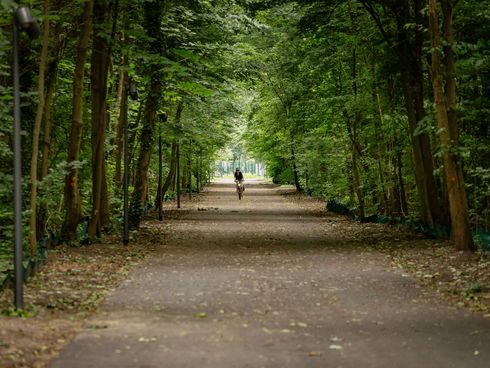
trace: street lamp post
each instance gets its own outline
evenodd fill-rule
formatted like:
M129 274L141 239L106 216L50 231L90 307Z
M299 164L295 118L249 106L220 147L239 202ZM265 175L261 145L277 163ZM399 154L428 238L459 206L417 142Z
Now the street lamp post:
M14 98L13 104L14 112L14 140L13 144L14 156L14 232L15 239L14 256L15 291L14 296L14 302L16 310L21 310L24 308L23 291L23 255L22 232L22 188L21 181L22 177L21 154L21 123L20 100L19 44L19 35L21 31L25 31L31 39L40 35L40 29L36 21L31 15L28 7L21 7L13 10L13 76Z
M180 199L181 192L181 188L180 183L181 185L180 170L180 139L177 144L176 161L176 173L177 199L177 208L181 209L181 197Z
M128 94L132 100L136 100L138 97L137 87L135 82L131 79L125 86L125 102L126 104L124 120L123 148L124 152L124 179L123 177L124 185L124 190L123 219L123 244L128 246L129 242L129 200L128 196L129 180L129 173L128 130L128 111L129 107Z
M192 200L192 144L193 140L191 139L189 139L189 145L188 164L188 175L189 179L188 188L188 192L189 200Z

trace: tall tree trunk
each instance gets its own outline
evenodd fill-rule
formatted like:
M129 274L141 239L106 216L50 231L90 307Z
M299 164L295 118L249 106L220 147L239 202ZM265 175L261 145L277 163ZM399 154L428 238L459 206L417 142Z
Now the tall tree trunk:
M123 142L123 137L124 117L128 102L126 98L121 98L119 105L119 112L118 123L116 129L116 136L115 140L116 146L115 157L116 165L115 170L114 179L116 183L120 184L122 180L122 164ZM119 82L121 87L124 91L124 86L127 82L128 76L126 71L121 71L121 74ZM127 59L125 56L123 59L123 63L127 63ZM119 94L124 92L118 92L118 97Z
M108 192L103 188L105 181L105 140L108 117L106 100L107 94L107 77L110 60L110 46L106 36L101 32L110 18L110 9L108 0L98 0L94 5L94 12L93 27L94 31L91 64L91 91L92 103L91 126L92 162L92 207L88 230L88 234L89 238L93 238L100 233L101 225L101 212L108 213L102 208L103 202L103 192Z
M58 69L60 61L64 53L66 42L65 37L62 37L63 25L59 20L54 28L54 37L56 40L56 54L52 60L48 64L46 76L46 95L44 107L44 127L43 138L41 148L41 167L39 181L42 181L48 175L50 160L52 152L51 144L53 125L53 101L57 84ZM46 228L48 212L47 206L44 202L38 212L37 221L37 238L46 233ZM56 0L54 12L60 12L62 0Z
M360 115L358 111L355 111L352 124L348 120L348 131L351 142L351 150L352 170L354 190L358 199L359 209L359 216L361 221L364 221L365 215L364 201L365 197L361 185L361 181L357 161L357 156L361 157L362 151L359 146L357 138L357 129L360 119ZM357 85L357 60L356 45L354 45L352 52L352 64L351 68L352 86L352 92L354 97L354 101L357 103L358 86Z
M457 120L454 108L456 101L456 96L454 78L454 63L452 52L445 55L446 77L446 90L444 90L443 79L441 71L441 44L439 24L437 10L437 0L429 0L429 32L431 40L432 50L431 76L437 117L442 145L444 165L448 188L450 213L452 229L452 239L457 250L470 251L475 251L469 220L467 200L464 185L464 179L460 159L452 152L454 147L458 147L458 133ZM449 0L443 0L444 27L447 45L444 49L449 50L453 43L452 28L452 8Z
M141 143L136 172L136 178L130 206L130 226L134 228L139 227L146 196L148 185L148 171L153 143L153 138L154 122L161 98L163 76L161 70L161 65L154 63L149 66L148 70L150 77L150 82L148 88L148 95L146 100L145 107L143 126L140 139ZM148 2L144 3L144 27L148 35L152 40L149 44L151 51L160 55L163 53L164 38L161 28L161 23L165 1L160 1L156 2Z
M294 181L296 189L298 192L302 191L302 188L299 181L299 177L297 167L295 152L293 144L293 141L291 144L291 158L292 166Z
M356 149L354 143L352 143L351 146L352 171L354 190L358 199L359 209L359 217L361 221L364 221L365 216L364 199L364 194L361 186L361 182L359 172L357 161L357 154ZM353 142L354 142L355 136L352 137Z
M41 164L40 180L41 180L48 175L49 167L49 161L51 153L51 144L53 124L53 100L56 88L59 63L64 53L66 43L66 39L63 35L62 21L57 21L54 31L56 42L56 54L53 60L48 65L46 85L46 91L44 125L44 129L43 140L41 150L42 159ZM61 0L57 0L55 12L60 10L62 5Z
M412 43L405 25L413 21L419 27L423 27L422 8L422 0L413 0L413 2L402 0L399 6L402 16L398 24L398 40L397 49L400 62L400 70L409 124L412 147L414 157L415 175L421 207L420 215L423 221L432 226L436 223L445 223L445 216L441 210L437 186L433 172L432 152L429 135L424 132L416 135L417 127L426 115L424 107L424 94L423 89L424 79L422 67L422 58L423 36L421 31L417 31ZM410 18L413 11L413 20Z
M114 177L114 181L120 186L122 179L122 167L123 137L123 132L125 113L126 109L128 108L127 103L128 103L127 99L123 97L124 95L124 87L128 80L128 74L126 68L128 65L128 58L125 53L122 57L120 75L119 79L118 94L118 99L119 112L118 123L116 129L116 137L115 141L116 145L115 158L116 164ZM125 38L123 37L121 41L123 43L125 43Z
M130 167L134 165L135 157L137 157L139 147L137 139L138 132L138 128L141 122L141 118L144 113L146 105L145 105L144 101L140 101L137 115L135 121L128 121L128 147L129 163ZM135 171L133 167L133 171L131 174L131 183L134 187L134 181Z
M39 139L41 124L45 103L45 76L48 59L49 37L50 26L49 22L50 6L50 0L44 0L43 11L44 18L43 29L43 43L39 66L38 89L38 103L33 130L32 143L32 149L30 175L31 183L31 201L30 205L31 209L30 220L30 232L29 237L31 258L34 259L37 255L37 204L37 176L38 166L39 144Z
M79 44L77 50L77 57L73 81L73 102L72 121L68 146L68 165L69 172L65 179L65 190L64 188L66 213L63 233L63 237L68 240L75 240L77 227L82 217L82 213L80 195L78 185L78 170L73 162L78 161L82 134L83 122L83 94L86 54L91 32L94 0L88 0L85 5Z
M149 96L146 103L143 126L140 139L140 150L136 170L134 188L132 195L130 207L130 227L134 228L138 228L140 223L146 198L148 182L147 178L150 161L151 151L153 144L153 136L154 120L156 115L156 111L159 101L159 95L161 91L161 81L153 79L151 84L149 93L154 96Z
M376 119L375 126L376 135L383 141L376 141L376 146L378 165L378 169L381 191L381 202L383 203L384 211L385 216L388 212L390 207L388 197L386 186L385 171L385 166L383 162L385 157L388 157L386 150L386 147L383 143L384 140L382 128L384 125L384 118L380 100L380 96L375 86L374 91L374 97L376 102L377 110L379 116L379 120ZM375 66L373 64L373 78L375 75L374 70Z
M164 198L166 193L174 180L176 170L177 148L177 144L175 140L172 144L171 154L170 165L170 169L166 179L162 187L161 192L162 199Z
M416 135L417 128L425 116L423 87L424 81L422 66L423 31L422 0L381 0L383 7L392 11L396 24L396 37L387 30L372 0L359 0L370 14L390 47L396 51L398 57L402 87L409 126L413 157L415 178L420 206L419 215L422 221L433 227L436 222L444 223L447 216L442 212L438 197L438 191L433 172L432 152L429 135L424 132ZM414 37L410 36L406 24L416 24L417 30Z

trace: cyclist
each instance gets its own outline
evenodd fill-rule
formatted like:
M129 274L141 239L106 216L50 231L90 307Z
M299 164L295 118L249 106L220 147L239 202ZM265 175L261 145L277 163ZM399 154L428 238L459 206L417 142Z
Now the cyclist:
M236 169L234 173L235 182L240 185L242 186L242 191L246 190L243 184L244 179L243 174L240 170L241 169L237 168Z

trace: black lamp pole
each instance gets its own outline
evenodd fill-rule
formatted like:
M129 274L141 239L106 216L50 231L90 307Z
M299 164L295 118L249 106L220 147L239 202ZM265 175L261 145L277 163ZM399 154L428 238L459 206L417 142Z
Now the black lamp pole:
M159 139L158 144L159 158L158 179L158 187L157 200L158 206L159 220L161 221L163 220L162 201L162 168L163 164L162 153L162 143L161 130L159 130Z
M14 264L15 280L15 292L14 301L16 309L20 310L24 308L23 293L23 257L22 234L22 200L21 177L21 131L20 92L19 69L19 48L18 44L19 28L16 11L14 9L13 46L13 72L14 76L13 80L14 88L14 140L13 144L14 152L14 203L15 213L14 217L15 239Z
M188 189L189 200L192 200L192 139L189 139L189 145L188 164L188 174L189 178Z
M14 302L16 310L21 310L24 308L23 292L23 253L22 230L22 175L21 152L21 122L20 99L20 83L19 60L19 35L21 30L25 31L31 39L39 36L40 30L36 21L31 15L28 7L21 7L13 10L13 76L14 98L13 104L14 112L14 140L13 144L14 156L14 232L15 239L14 256L14 265L15 285Z
M181 180L180 176L181 172L180 167L180 139L177 144L177 149L176 156L177 154L176 167L176 171L177 197L177 208L181 208L181 197L180 199L181 191Z

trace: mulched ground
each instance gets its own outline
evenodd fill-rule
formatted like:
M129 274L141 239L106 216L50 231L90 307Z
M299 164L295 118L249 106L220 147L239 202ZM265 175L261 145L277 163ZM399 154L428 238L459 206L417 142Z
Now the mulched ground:
M37 275L25 287L26 312L32 313L33 317L0 316L0 367L43 367L66 346L80 329L83 321L93 314L108 293L121 283L132 268L145 256L152 253L162 231L166 231L168 225L164 223L160 228L145 227L139 234L133 234L132 245L123 248L118 237L107 237L99 244L77 247L62 246L50 250L48 262ZM338 235L380 250L391 257L392 266L417 277L420 283L436 290L455 303L474 309L490 319L490 253L478 252L471 255L455 252L448 242L423 238L418 235L409 234L403 229L385 225L355 223L343 217L329 217L329 227L335 226ZM322 202L285 190L285 196L291 201L305 208L317 211L321 216L324 206ZM13 296L10 291L0 292L0 310L10 315ZM191 205L199 209L199 197Z

